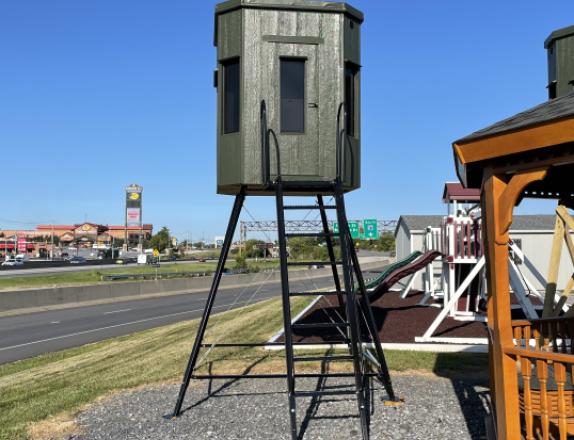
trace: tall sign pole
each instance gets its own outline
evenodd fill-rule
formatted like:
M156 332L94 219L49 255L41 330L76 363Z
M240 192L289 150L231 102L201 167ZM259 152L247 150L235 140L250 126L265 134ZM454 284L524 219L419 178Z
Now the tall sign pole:
M126 187L125 231L125 242L124 246L126 250L129 248L129 239L128 228L135 227L139 229L139 234L138 247L141 252L143 245L143 233L142 210L142 200L143 186L135 184L131 184Z

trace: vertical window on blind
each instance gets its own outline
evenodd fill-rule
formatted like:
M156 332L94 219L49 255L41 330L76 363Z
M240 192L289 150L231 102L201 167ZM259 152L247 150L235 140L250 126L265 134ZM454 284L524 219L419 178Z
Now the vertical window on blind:
M225 134L239 132L240 122L240 63L238 58L223 64L223 131Z
M355 137L355 126L357 119L357 81L358 67L348 62L345 67L345 95L346 122L347 135Z
M305 59L280 59L280 93L281 107L280 111L281 127L281 132L288 133L303 133L305 129L305 110L304 106L305 96Z

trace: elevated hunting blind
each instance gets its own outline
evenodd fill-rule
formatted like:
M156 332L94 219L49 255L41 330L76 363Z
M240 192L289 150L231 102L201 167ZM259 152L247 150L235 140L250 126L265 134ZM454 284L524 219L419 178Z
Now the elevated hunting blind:
M297 0L231 0L217 5L215 20L215 41L218 64L215 78L218 94L218 156L218 194L237 194L243 185L248 194L270 194L267 183L280 173L282 181L332 181L340 174L344 192L360 187L360 29L364 14L344 3Z
M547 50L548 58L548 73L549 81L548 86L549 98L553 99L568 94L574 91L574 25L554 31L546 40L544 45Z
M182 382L173 415L179 416L191 379L208 380L226 378L272 379L281 377L287 379L291 439L296 440L302 437L297 420L296 398L350 394L356 398L363 440L368 440L372 388L371 380L376 379L382 384L386 393L386 405L400 404L393 389L369 296L346 216L344 193L360 187L360 28L364 14L346 4L305 0L231 0L215 6L215 41L218 63L215 79L218 94L217 151L218 193L236 195L211 287ZM251 195L275 196L281 284L284 340L280 342L204 343L208 323L245 199ZM286 373L268 374L247 371L237 375L198 372L198 361L201 350L237 347L266 347L270 344L285 351ZM298 334L311 329L335 330L340 339L328 341L345 345L349 354L327 354L320 356L295 355L294 349L309 344L296 340ZM290 266L317 266L330 266L333 277L333 291L296 291L289 281ZM302 325L292 319L292 301L299 297L319 297L334 299L338 303L326 317L328 321ZM307 237L326 247L329 261L293 261L288 252L289 238ZM287 231L285 216L287 212L314 211L322 223L315 231ZM353 379L353 383L336 390L308 390L295 379L316 377L322 381L332 377ZM341 372L324 369L324 363L352 361L352 371ZM320 372L301 372L297 364L317 361L323 364ZM331 230L328 212L336 215L338 231ZM298 196L298 204L285 204L286 196ZM314 198L316 202L300 204L300 198ZM326 204L323 196L333 196ZM379 276L377 286L384 282Z

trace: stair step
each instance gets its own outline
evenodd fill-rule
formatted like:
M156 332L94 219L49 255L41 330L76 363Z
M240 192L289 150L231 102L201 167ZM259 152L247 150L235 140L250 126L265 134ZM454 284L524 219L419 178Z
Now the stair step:
M354 390L318 390L314 391L297 391L293 393L294 397L308 397L325 396L348 395L354 395L358 392Z
M343 292L331 291L327 292L323 291L318 291L312 292L290 292L290 296L294 297L301 296L335 296L341 294L341 295L345 295L347 293Z
M336 206L332 205L326 205L322 206L316 205L285 205L284 208L286 210L310 210L314 209L323 210L332 209L336 209Z
M290 325L293 330L301 329L299 330L305 329L328 328L343 328L350 327L350 324L346 322L338 322L334 323L320 323L298 324L298 323Z
M296 356L292 358L294 362L317 361L342 361L353 360L353 355L332 355L330 356Z
M338 265L342 265L342 261L333 261L335 262L327 261L309 261L305 262L293 261L289 261L288 260L287 265L292 266L302 266L317 265L330 266L334 263Z

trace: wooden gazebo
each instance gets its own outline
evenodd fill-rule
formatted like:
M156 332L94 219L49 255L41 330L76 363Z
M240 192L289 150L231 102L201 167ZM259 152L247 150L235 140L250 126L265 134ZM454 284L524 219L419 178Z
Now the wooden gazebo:
M465 186L481 188L481 198L488 282L488 324L490 347L491 392L496 432L498 439L565 439L574 433L574 387L572 381L574 370L574 306L571 314L568 308L568 295L574 284L574 274L558 297L556 283L559 263L564 242L570 257L574 259L574 250L570 230L574 230L574 221L567 210L574 207L574 92L504 120L457 141L453 144L458 176ZM511 317L511 293L509 289L508 249L509 229L513 219L513 209L525 198L555 199L558 203L556 227L552 255L549 265L544 313L541 319L513 321Z

